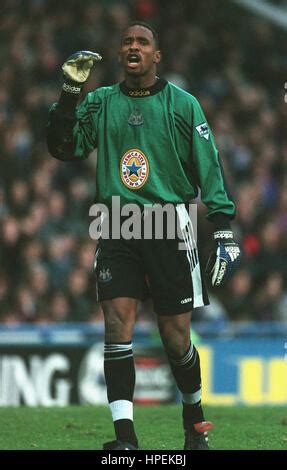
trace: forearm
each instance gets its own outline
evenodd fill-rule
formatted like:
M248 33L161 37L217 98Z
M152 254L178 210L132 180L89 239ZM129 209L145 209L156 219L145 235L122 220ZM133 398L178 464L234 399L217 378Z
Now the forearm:
M76 107L78 99L78 96L62 91L59 101L50 111L49 116L49 120L47 128L47 141L48 149L52 156L63 161L71 161L76 160L76 156L74 154L74 150L75 146L74 143L73 130L76 123Z
M236 207L227 185L217 151L211 148L209 152L205 154L198 164L199 169L198 169L201 192L201 197L208 210L207 219L213 222L217 225L223 225L234 219L236 211ZM202 163L204 160L204 166Z
M229 230L231 229L231 225L230 223L234 216L229 216L222 212L218 212L208 217L209 221L214 224L214 231L219 230Z
M65 161L71 161L86 158L92 149L90 144L87 141L84 136L86 129L88 123L79 123L76 107L83 87L89 76L91 68L93 67L94 61L101 61L101 55L88 51L81 51L74 54L63 64L62 68L64 75L64 80L61 95L59 101L51 109L49 115L49 120L47 128L47 143L49 151L53 157Z

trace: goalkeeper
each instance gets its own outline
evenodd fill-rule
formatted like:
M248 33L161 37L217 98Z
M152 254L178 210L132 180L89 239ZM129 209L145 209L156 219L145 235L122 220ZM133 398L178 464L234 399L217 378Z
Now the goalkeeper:
M174 204L187 250L178 250L178 239L117 239L100 239L96 254L96 271L98 296L104 313L105 331L104 367L108 399L114 424L116 439L104 445L105 449L139 449L133 421L133 397L135 382L135 372L132 348L132 337L137 305L149 292L152 296L161 338L176 382L181 393L185 450L208 450L207 433L213 424L205 420L201 403L201 379L199 354L190 338L191 311L195 308L209 303L186 205L196 197L200 188L202 200L208 208L207 217L214 225L214 250L207 263L206 272L212 286L221 286L235 269L240 259L240 250L233 238L230 221L235 216L235 205L226 191L218 153L213 136L199 103L193 96L156 75L156 68L161 59L157 34L147 23L134 22L123 31L119 52L119 59L124 71L124 81L89 93L82 102L78 104L82 87L87 80L91 69L101 58L97 53L82 51L71 56L63 65L64 83L59 102L53 105L50 111L48 130L48 149L54 157L64 161L85 159L97 147L96 201L111 207L112 195L120 196L121 204L136 203L141 208L148 204Z

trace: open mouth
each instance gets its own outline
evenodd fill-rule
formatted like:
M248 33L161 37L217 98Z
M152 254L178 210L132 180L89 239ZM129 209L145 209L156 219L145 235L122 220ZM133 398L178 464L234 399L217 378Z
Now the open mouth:
M139 55L135 54L129 54L127 57L128 65L129 67L134 68L139 64L140 60L140 59Z

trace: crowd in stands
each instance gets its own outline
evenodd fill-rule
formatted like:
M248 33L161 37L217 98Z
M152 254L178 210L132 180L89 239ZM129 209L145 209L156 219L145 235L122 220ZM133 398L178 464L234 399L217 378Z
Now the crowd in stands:
M237 205L237 216L232 226L244 253L240 268L225 288L211 291L211 306L194 312L194 319L226 319L242 321L287 320L286 272L287 268L287 182L286 177L287 151L287 104L284 100L284 84L287 79L287 59L286 42L283 32L265 20L222 0L165 1L155 0L1 0L0 37L1 64L0 71L0 321L4 325L25 322L43 324L53 322L102 321L102 312L96 300L95 280L92 273L96 242L89 237L89 208L94 201L95 187L95 155L80 163L63 163L48 155L45 138L45 128L50 105L58 99L61 87L61 63L74 52L82 49L98 51L105 59L94 71L84 92L122 80L122 74L117 58L121 30L130 21L136 19L149 22L158 30L163 57L158 74L184 88L199 99L214 133L224 166L226 178ZM212 224L204 219L205 208L200 204L200 228L199 237L203 260L207 258L211 245ZM150 303L139 309L139 321L148 321L153 318Z

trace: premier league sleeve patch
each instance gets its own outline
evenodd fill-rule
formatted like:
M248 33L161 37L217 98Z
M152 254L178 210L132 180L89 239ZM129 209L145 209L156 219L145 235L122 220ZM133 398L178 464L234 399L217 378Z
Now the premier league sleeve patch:
M206 122L204 122L197 126L196 125L196 129L200 136L201 137L206 138L204 139L209 140L209 130L208 126Z
M148 178L149 172L149 166L148 159L142 151L138 149L131 149L125 153L121 159L120 164L120 171L121 179L125 186L131 189L135 190L139 189L144 186Z

